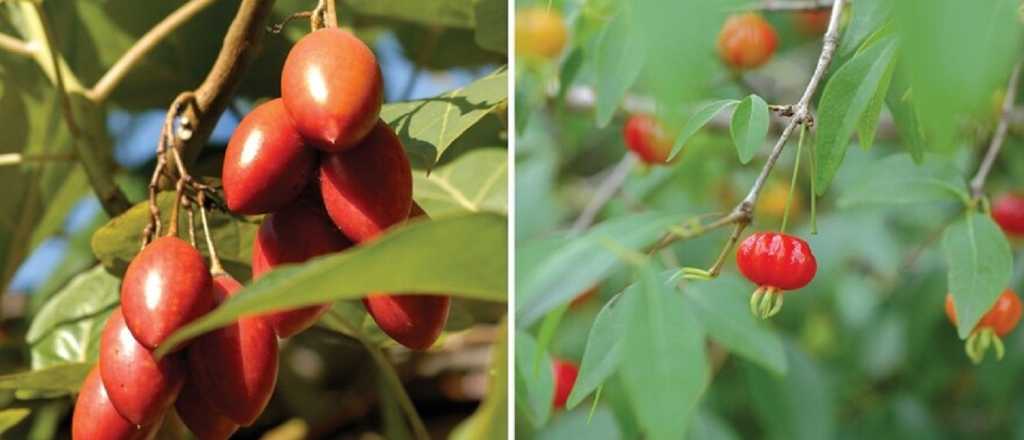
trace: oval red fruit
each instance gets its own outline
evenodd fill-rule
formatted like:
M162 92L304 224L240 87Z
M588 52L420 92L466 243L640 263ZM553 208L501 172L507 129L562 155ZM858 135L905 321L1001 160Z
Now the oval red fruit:
M665 164L672 149L673 141L665 132L658 121L653 116L642 114L630 116L623 128L623 135L626 146L644 162L650 165L659 164Z
M175 404L175 408L182 421L199 440L227 440L240 426L222 414L208 402L195 380L188 380L182 389Z
M276 334L271 326L258 316L243 317L236 322L205 334L194 341L188 352L191 375L208 400L218 411L242 426L250 426L264 410L272 395L276 382L278 366L278 346ZM243 287L229 275L218 275L213 280L213 293L218 304Z
M121 286L121 296L122 312L128 327L138 342L149 349L154 349L176 330L209 311L213 302L210 295L211 277L201 254L186 242L176 237L161 237L146 246L129 264Z
M1015 292L1010 289L1005 289L997 299L991 308L983 315L981 319L975 327L976 329L986 327L991 328L1000 336L1004 336L1010 333L1018 324L1022 315L1022 304L1020 299ZM953 298L951 294L947 294L946 299L945 308L947 316L953 325L957 326L957 318Z
M373 238L389 227L409 217L412 201L412 183L411 168L400 141L390 127L381 121L368 137L354 149L324 156L320 166L321 195L328 213L333 222L349 238L358 244Z
M763 17L755 13L744 13L731 16L726 20L720 32L717 43L719 55L725 64L734 69L741 70L751 69L761 66L770 60L778 44L778 38L775 30Z
M278 210L297 198L307 186L315 172L317 156L315 150L306 146L291 120L280 99L274 99L255 108L243 118L229 141L225 154L222 171L223 187L228 208L233 212L247 215L260 214Z
M744 276L757 285L783 290L793 290L802 288L813 280L817 267L815 258L808 244L802 239L781 233L767 232L757 232L746 238L740 245L737 252L737 264Z
M553 402L554 408L560 409L564 408L578 375L578 366L572 362L554 359L552 368L554 379L554 391Z
M185 380L185 366L181 358L176 354L166 356L158 361L154 358L150 350L138 343L126 325L119 307L109 317L101 337L99 359L98 364L104 386L111 401L120 414L132 423L138 425L147 425L160 419L167 408L173 403Z
M993 203L992 208L992 217L1007 235L1024 236L1024 194L1004 194L996 199Z
M148 440L154 437L160 425L159 420L151 425L141 427L132 423L119 414L110 402L108 394L103 385L98 366L93 368L80 388L74 410L72 421L72 440Z
M382 102L382 84L380 70L373 52L360 40L350 32L335 28L326 28L311 33L300 39L289 52L281 72L281 91L284 102L298 130L306 139L325 151L333 152L351 148L370 132L376 123Z
M317 256L341 251L351 246L351 242L336 228L321 207L306 198L301 198L289 206L264 218L254 242L252 261L253 278L257 278L278 265L292 263L300 263ZM291 310L270 313L263 316L275 329L279 337L287 338L313 325L331 304L322 304Z

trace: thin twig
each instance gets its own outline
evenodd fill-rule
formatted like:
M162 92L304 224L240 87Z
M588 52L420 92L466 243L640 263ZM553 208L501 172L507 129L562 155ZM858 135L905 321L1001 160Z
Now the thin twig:
M292 21L299 19L309 19L312 15L312 11L300 11L290 15L280 22L272 25L267 25L267 32L277 34L283 31L286 25Z
M325 19L328 27L338 27L338 19L336 7L336 0L326 0Z
M115 62L97 82L93 88L86 92L86 96L95 102L104 102L117 86L131 70L135 66L161 42L197 14L213 4L217 0L192 0L187 2L166 17L145 34Z
M0 49L13 54L25 57L33 57L37 49L32 43L6 34L0 33Z
M755 3L738 9L745 11L779 12L794 11L809 11L824 10L832 8L834 2L830 0L788 0L784 1L766 0L760 3Z
M205 239L211 261L211 273L217 275L226 273L216 251L216 248L213 242L208 224L205 203L205 193L200 192L198 196L198 202L200 213L200 218L202 225Z
M0 166L4 166L35 163L64 162L73 161L77 158L73 153L58 154L45 154L47 153L37 154L7 153L5 154L0 154Z
M1021 61L1018 61L1014 67L1010 77L1002 104L1000 118L987 151L976 174L970 182L970 189L973 197L976 201L984 195L983 191L985 182L1004 143L1007 136L1009 121L1009 116L1013 108L1019 86L1021 67Z
M598 187L593 196L575 221L571 229L572 234L578 233L588 228L593 222L600 211L614 196L621 188L625 182L630 172L636 165L636 158L632 153L627 153L618 164L614 166Z

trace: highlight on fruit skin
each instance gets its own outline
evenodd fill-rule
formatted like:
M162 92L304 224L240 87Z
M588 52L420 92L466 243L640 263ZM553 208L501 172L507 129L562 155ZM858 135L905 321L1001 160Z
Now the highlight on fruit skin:
M1005 349L1002 339L1016 328L1022 316L1022 304L1018 295L1011 289L1007 288L1001 293L992 306L981 318L965 342L965 352L974 364L980 364L990 346L995 350L997 360L1001 360L1005 354ZM954 327L958 326L955 304L955 299L951 293L947 293L945 301L945 311L948 318Z
M717 48L720 57L726 65L735 70L750 70L766 64L772 57L778 45L778 37L774 27L763 18L760 14L749 12L730 16L724 23L717 40Z
M992 204L992 215L993 219L1007 235L1018 237L1024 237L1024 193L1006 193L996 198Z
M560 55L565 46L568 36L564 20L557 10L538 6L519 9L516 14L515 38L517 55L541 59L552 59Z
M758 286L752 295L750 305L753 314L763 319L773 316L781 311L784 292L803 288L813 280L817 270L817 262L808 244L800 238L782 233L772 232L757 232L746 238L737 249L736 259L739 270L746 278Z

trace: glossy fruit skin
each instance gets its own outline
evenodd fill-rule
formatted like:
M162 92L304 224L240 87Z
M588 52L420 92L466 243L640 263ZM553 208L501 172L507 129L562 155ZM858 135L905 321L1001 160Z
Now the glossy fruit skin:
M644 162L649 165L665 164L673 146L673 140L667 135L660 124L653 116L642 114L637 114L629 117L623 128L623 135L626 146Z
M110 401L107 392L104 388L98 367L94 367L81 386L74 409L72 421L72 440L148 440L153 438L157 432L160 420L151 425L140 427L133 424L118 413Z
M986 312L976 326L975 329L988 327L993 329L997 335L1004 336L1010 333L1018 324L1022 315L1022 304L1020 299L1017 294L1010 289L1006 289L1001 294L988 312ZM945 305L946 314L952 324L957 326L957 318L953 298L951 294L947 294Z
M260 316L241 317L236 323L207 333L196 339L188 351L190 373L208 401L220 413L242 426L250 426L264 410L272 395L276 382L278 366L278 342L274 329ZM223 274L213 278L213 291L216 302L220 303L242 288L241 284L229 275Z
M352 150L324 155L320 167L320 187L324 206L336 226L350 239L357 243L362 243L375 237L391 226L405 220L411 212L412 198L412 184L411 167L400 141L390 127L381 121L365 140Z
M555 383L554 385L553 406L557 409L563 409L572 390L578 375L578 365L569 361L553 359L552 369Z
M442 295L408 294L372 294L362 300L368 312L382 330L397 342L413 350L424 350L429 348L441 334L447 321L450 305L450 297ZM426 214L417 204L413 203L411 218L427 218Z
M278 265L303 262L314 257L347 249L352 244L335 226L319 204L314 200L303 197L287 207L264 218L254 242L252 260L253 278L258 278ZM298 309L270 313L264 316L281 338L287 338L312 326L326 310L330 308L330 304L303 307Z
M737 265L744 276L757 285L775 288L783 291L800 289L812 281L817 269L816 260L808 244L800 238L780 233L770 232L757 232L746 238L740 245L737 251Z
M176 330L212 309L213 301L210 294L211 280L209 271L201 254L185 241L175 237L161 237L146 246L129 264L122 283L120 294L123 314L128 327L139 343L151 350L157 347Z
M795 25L796 29L805 35L812 36L822 35L826 32L830 19L831 9L821 9L819 10L811 10L797 11L794 15Z
M283 101L298 130L305 139L324 151L335 152L353 147L372 130L377 121L383 98L381 74L374 54L370 48L350 32L330 27L307 34L292 47L284 64L281 75L281 90Z
M1007 235L1020 236L1024 236L1024 194L1004 194L996 199L993 203L992 208L992 217Z
M568 37L563 18L556 10L550 10L545 7L531 7L518 10L516 14L516 26L515 30L516 50L517 55L546 59L552 59L561 54Z
M222 414L205 399L201 388L196 384L195 380L187 380L175 404L175 408L182 421L199 440L227 440L240 426Z
M243 118L233 134L226 149L222 172L223 187L228 208L234 213L246 215L262 214L278 210L297 198L307 186L315 172L317 157L315 150L306 146L291 120L281 99L274 99L258 106Z
M184 382L186 373L184 361L178 354L166 356L158 361L154 358L150 350L138 343L127 327L119 307L111 314L102 333L98 365L104 386L113 405L122 416L132 423L138 425L147 425L158 421L175 400Z
M725 22L718 37L717 47L719 55L725 64L734 70L747 70L762 66L770 60L778 45L778 39L775 29L757 13L741 13L729 17Z

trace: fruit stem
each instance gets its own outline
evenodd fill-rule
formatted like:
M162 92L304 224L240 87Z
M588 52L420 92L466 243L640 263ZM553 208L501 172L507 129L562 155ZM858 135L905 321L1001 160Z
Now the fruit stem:
M970 183L970 187L972 198L977 200L982 198L984 185L986 180L1007 136L1009 120L1009 115L1012 111L1017 94L1021 69L1021 61L1018 61L1013 68L1002 104L1000 118L985 155L976 174Z
M211 273L216 276L217 275L226 274L226 273L218 256L212 239L208 223L205 206L205 193L200 192L198 197L199 199L199 206L201 221L211 263Z
M801 125L798 140L797 148L789 192L787 195L780 232L785 232L787 227L790 210L793 202L793 196L796 186L798 178L800 162L806 129L806 125Z

